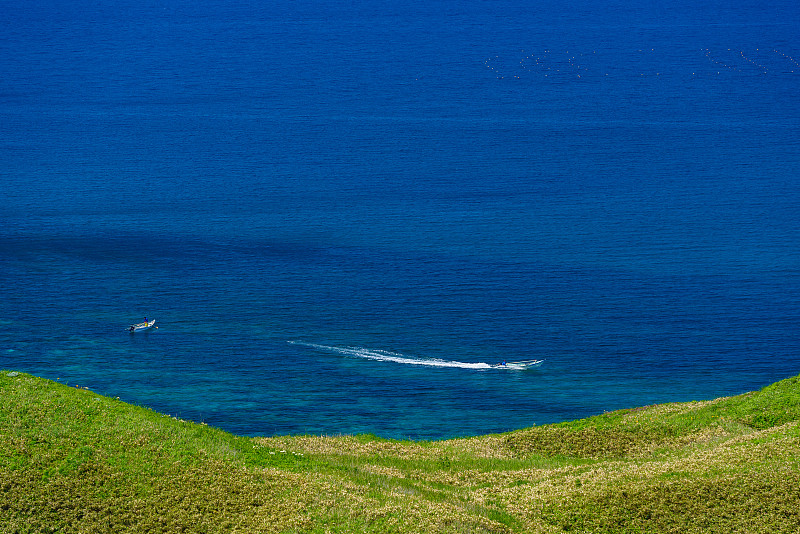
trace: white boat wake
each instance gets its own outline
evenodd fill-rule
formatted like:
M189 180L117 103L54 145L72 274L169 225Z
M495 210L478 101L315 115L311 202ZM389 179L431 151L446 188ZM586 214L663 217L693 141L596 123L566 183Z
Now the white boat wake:
M482 362L476 363L461 362L434 358L422 358L409 356L395 352L357 347L340 347L297 341L288 341L288 343L327 352L379 361L403 364L447 368L457 368L481 370L492 369L524 370L539 366L544 360L529 360L491 364Z

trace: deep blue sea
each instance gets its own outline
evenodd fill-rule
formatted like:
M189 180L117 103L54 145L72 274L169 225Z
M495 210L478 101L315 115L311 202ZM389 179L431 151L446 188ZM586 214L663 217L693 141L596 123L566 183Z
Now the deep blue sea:
M800 373L800 7L795 0L659 3L487 0L261 2L254 0L89 0L0 2L0 369L23 371L245 435L370 433L393 438L435 439L483 434L584 417L621 408L742 393ZM488 367L503 360L544 359L541 367L524 371ZM130 335L125 327L148 316L160 327L150 333Z

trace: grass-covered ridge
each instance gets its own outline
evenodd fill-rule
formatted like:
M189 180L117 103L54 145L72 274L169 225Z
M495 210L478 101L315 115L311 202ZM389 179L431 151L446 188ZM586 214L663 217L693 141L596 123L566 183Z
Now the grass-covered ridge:
M199 424L182 421L88 391L23 374L1 371L0 376L0 532L565 532L800 532L800 378L790 378L756 392L705 402L675 403L614 412L582 420L481 437L433 442L392 441L370 436L244 438Z

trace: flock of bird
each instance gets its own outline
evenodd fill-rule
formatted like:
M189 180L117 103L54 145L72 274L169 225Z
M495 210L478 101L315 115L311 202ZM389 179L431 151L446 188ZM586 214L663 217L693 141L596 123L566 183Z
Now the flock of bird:
M699 50L695 57L687 57L680 61L667 54L660 54L654 49L640 49L627 54L628 60L625 65L613 64L596 51L587 53L547 50L531 53L522 50L513 58L490 57L485 60L485 65L498 79L511 78L519 79L534 74L546 77L555 76L580 78L591 75L597 76L630 75L645 76L681 72L692 75L732 72L786 75L800 73L800 62L792 56L778 49L754 49L749 51L730 49L718 51L705 48ZM682 66L678 61L687 63Z
M800 73L800 63L793 57L777 49L773 49L766 51L759 49L747 52L730 49L726 50L728 58L715 54L709 49L705 49L705 55L712 63L723 69L732 70L743 70L743 67L749 69L754 68L765 74L775 69L774 65L777 56L783 59L783 65L776 65L779 69L783 67L779 72L788 73L794 73L796 69Z

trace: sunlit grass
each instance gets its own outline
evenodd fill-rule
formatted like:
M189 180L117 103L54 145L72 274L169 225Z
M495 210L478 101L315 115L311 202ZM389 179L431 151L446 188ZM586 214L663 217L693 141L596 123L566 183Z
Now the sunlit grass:
M243 438L200 424L180 420L80 389L22 374L0 371L0 532L585 532L800 532L800 381L794 376L757 392L705 402L674 403L613 412L586 419L473 438L428 442L384 440L374 436L286 436L267 438Z

